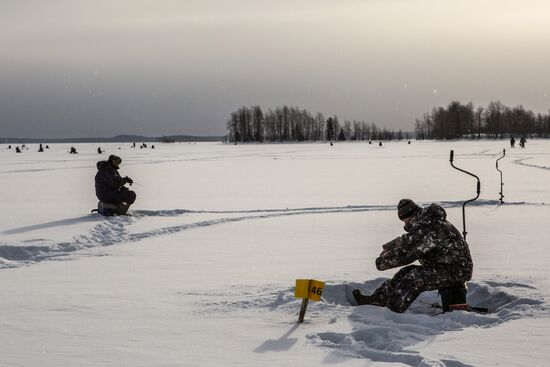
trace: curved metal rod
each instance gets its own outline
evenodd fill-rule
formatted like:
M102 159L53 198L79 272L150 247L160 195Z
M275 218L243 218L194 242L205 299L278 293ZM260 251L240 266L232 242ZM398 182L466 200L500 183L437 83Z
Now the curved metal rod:
M465 206L469 203L473 201L477 200L480 194L480 181L478 176L467 171L457 167L453 164L454 152L452 149L450 152L450 162L452 167L477 179L477 195L473 198L464 202L462 207L463 223L463 236L466 241L467 230L466 232L465 210Z
M503 155L499 158L496 161L496 168L498 172L499 170L500 176L500 182L501 180L500 189L500 199L501 205L503 202L503 196L504 198L503 191L503 185L502 172L499 168L498 164L499 160L500 160L505 157L505 149L503 149Z

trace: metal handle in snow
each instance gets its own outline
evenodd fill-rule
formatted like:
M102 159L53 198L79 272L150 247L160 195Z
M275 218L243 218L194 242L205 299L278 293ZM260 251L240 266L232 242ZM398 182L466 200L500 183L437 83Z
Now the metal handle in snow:
M477 179L477 195L473 198L464 202L462 206L463 226L463 236L466 241L467 230L466 232L465 207L468 203L469 203L478 199L480 194L480 181L478 176L463 169L456 167L453 162L454 158L454 152L452 149L450 152L450 163L453 168L457 170L467 174Z
M499 168L498 161L505 157L505 149L503 149L502 156L496 160L496 168L497 170L500 174L500 193L499 191L500 197L500 201L502 205L503 202L503 196L504 198L503 191L503 174L501 170Z

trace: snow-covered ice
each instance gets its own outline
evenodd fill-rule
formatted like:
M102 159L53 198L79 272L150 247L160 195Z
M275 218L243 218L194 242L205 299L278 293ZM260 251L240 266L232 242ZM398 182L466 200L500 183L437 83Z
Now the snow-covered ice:
M390 142L381 147L364 143L334 144L227 145L216 143L182 144L156 144L156 149L131 149L128 144L101 144L107 153L123 157L121 172L133 178L138 198L128 217L104 218L89 211L96 206L93 183L98 144L78 144L79 155L68 155L68 145L54 144L42 154L32 145L20 155L0 144L0 290L0 366L318 366L324 364L352 366L546 366L545 353L550 342L548 261L550 254L547 232L550 222L550 140L529 140L526 148L507 149L498 166L503 170L505 203L499 203L500 177L494 166L507 141L451 142ZM357 286L369 292L397 270L377 272L373 263L383 244L403 232L394 208L401 197L408 197L425 205L435 201L446 208L450 220L462 231L462 202L475 196L475 180L451 168L448 151L455 150L455 165L480 175L482 196L466 208L468 240L474 261L474 277L468 285L468 302L492 309L488 315L460 311L442 314L430 305L439 301L436 292L425 292L404 315L379 307L349 305L349 290ZM294 279L309 278L327 281L321 303L310 303L304 324L296 324L301 301L294 298Z

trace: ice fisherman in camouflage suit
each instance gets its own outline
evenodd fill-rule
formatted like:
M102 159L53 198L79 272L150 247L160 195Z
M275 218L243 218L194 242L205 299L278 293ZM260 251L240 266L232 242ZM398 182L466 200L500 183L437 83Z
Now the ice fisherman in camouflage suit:
M383 251L376 260L376 268L381 271L397 267L404 266L393 278L386 281L370 296L364 295L357 289L353 290L353 295L359 305L368 304L387 307L393 311L401 313L405 311L422 292L455 287L462 287L465 281L471 280L473 265L469 249L467 244L457 229L446 220L446 211L436 203L422 209L410 199L402 199L398 205L398 216L405 224L404 228L407 233L383 245ZM417 260L421 265L408 265Z

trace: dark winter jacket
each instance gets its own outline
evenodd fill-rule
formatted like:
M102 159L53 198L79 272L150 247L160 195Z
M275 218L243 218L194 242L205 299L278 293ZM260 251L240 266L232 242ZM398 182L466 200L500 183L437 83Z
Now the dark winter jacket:
M100 201L108 202L110 200L108 198L114 193L121 191L124 186L126 182L124 178L122 178L118 172L118 169L116 168L107 161L99 161L97 164L98 171L95 177L95 185L96 195Z
M430 206L422 209L404 226L407 233L395 239L384 245L385 253L376 259L377 270L385 270L406 265L418 260L422 266L436 270L443 270L451 273L459 279L466 281L471 279L473 266L469 248L459 231L450 223L446 219L446 211L438 205L432 203Z

